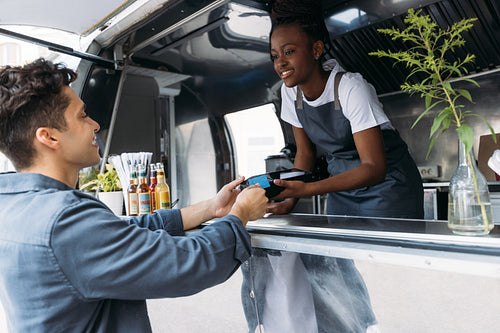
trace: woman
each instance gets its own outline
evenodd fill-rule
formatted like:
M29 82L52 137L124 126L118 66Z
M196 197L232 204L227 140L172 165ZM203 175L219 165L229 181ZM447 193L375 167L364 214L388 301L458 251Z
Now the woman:
M316 145L326 152L330 177L321 181L310 183L276 180L276 184L286 188L276 199L287 198L282 202L269 205L268 212L278 214L288 213L299 197L328 193L327 214L334 214L379 217L423 218L423 189L419 172L408 151L407 146L393 127L384 112L372 85L368 84L359 73L346 73L334 59L325 60L330 55L325 50L331 49L328 33L321 14L321 7L316 5L316 1L277 1L273 7L274 21L271 36L271 57L275 70L284 83L281 89L282 101L281 118L292 125L297 148L294 167L311 171L314 162Z
M332 48L322 14L321 1L275 1L273 8L273 25L270 35L270 52L275 71L283 81L281 92L282 103L281 118L292 125L297 148L293 167L311 171L315 161L317 147L327 153L328 171L330 176L323 180L311 183L296 181L275 180L275 184L285 188L275 199L286 199L268 205L267 212L277 214L285 214L291 211L299 197L328 193L327 198L327 214L376 217L413 218L423 218L423 188L419 172L408 151L407 146L393 127L384 112L373 87L365 81L360 74L345 72L329 52ZM376 321L364 281L351 260L301 254L301 258L312 290L317 326L311 329L321 332L377 332ZM266 311L270 311L271 303L260 304L261 318L265 318ZM278 271L277 260L271 258L267 271ZM260 272L252 273L254 285L263 283L255 280ZM267 296L274 291L265 290L266 299L273 299ZM266 276L268 287L273 279ZM287 265L283 258L282 266ZM283 280L282 276L275 278Z

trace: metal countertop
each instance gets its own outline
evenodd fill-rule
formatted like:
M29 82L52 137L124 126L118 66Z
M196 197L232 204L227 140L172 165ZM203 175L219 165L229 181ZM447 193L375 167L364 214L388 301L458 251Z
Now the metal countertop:
M272 215L247 223L247 230L253 235L265 234L269 235L349 242L407 248L443 251L484 255L500 256L500 226L496 224L490 234L486 236L467 236L455 235L448 229L446 221L400 219L323 215L299 214L290 214L288 215Z

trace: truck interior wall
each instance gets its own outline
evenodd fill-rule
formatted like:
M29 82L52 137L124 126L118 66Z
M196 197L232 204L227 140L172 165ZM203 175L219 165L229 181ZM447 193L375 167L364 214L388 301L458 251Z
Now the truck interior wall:
M217 192L216 151L222 149L214 145L213 133L209 121L209 109L205 102L197 91L192 90L188 85L182 83L179 95L174 97L175 111L175 142L169 144L175 144L177 185L179 204L182 207L209 198ZM178 198L172 198L173 201Z
M179 199L179 205L181 207L207 199L215 195L217 190L216 173L216 163L215 150L208 118L203 118L176 126L175 134L177 179L177 188L178 198L172 198L172 200Z
M160 123L158 101L159 103L159 92L157 83L154 78L134 75L127 75L122 93L112 140L110 150L110 154L120 154L124 152L139 152L144 151L153 153L152 161L159 162L160 144L160 138L159 129Z
M426 116L411 130L413 123L425 108L425 101L418 95L410 96L404 92L380 97L380 99L388 116L408 145L411 154L418 166L441 165L442 175L436 181L449 181L457 167L458 159L458 136L453 127L439 136L427 159L426 157L430 142L429 135L434 115ZM456 87L466 89L470 92L474 103L466 102L466 109L486 119L495 130L500 131L500 93L500 71L473 78L479 83L480 87L464 81L456 83ZM474 151L477 159L479 149L479 136L491 133L480 117L472 117L466 121L473 128L475 138Z

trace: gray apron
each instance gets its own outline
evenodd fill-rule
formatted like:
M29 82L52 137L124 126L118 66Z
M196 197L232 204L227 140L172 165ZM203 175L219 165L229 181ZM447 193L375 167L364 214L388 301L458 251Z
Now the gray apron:
M385 181L379 184L348 191L329 193L327 201L327 214L379 217L412 218L423 218L423 189L421 177L415 164L409 153L406 144L395 130L382 130L384 142L387 167ZM335 101L318 107L312 107L302 102L300 90L296 104L297 116L310 140L327 153L328 170L331 177L358 166L361 162L352 135L350 123L344 115L338 101L338 87L343 73L337 73L334 81L335 93Z
M371 304L369 295L363 279L352 260L318 255L300 254L311 289L318 330L319 333L366 333L367 327L377 323ZM407 146L401 139L396 131L383 131L387 164L387 173L384 183L350 191L331 193L328 196L327 214L355 215L379 217L403 217L414 218L423 217L423 190L419 173L407 150ZM360 160L354 142L349 121L344 117L339 104L337 108L333 103L317 108L313 108L302 102L302 95L296 104L297 114L307 134L313 143L328 153L329 174L332 176L348 170L360 164ZM249 331L253 333L266 309L264 297L272 271L268 257L269 251L254 248L251 259L241 266L243 274L242 300ZM338 85L341 77L335 77L335 101L338 101ZM252 270L250 262L255 266Z
M387 164L387 170L385 181L379 184L348 191L328 193L327 214L367 216L376 217L390 217L423 218L423 189L419 172L408 152L406 145L395 130L383 130L383 134ZM319 333L339 332L348 332L365 333L368 326L373 325L377 323L365 283L353 260L339 258L300 254L311 285ZM338 87L343 73L337 73L335 79L334 102L315 108L303 102L299 88L296 105L297 115L306 133L312 142L327 153L328 170L331 177L358 166L361 162L355 146L350 124L341 109L338 96Z

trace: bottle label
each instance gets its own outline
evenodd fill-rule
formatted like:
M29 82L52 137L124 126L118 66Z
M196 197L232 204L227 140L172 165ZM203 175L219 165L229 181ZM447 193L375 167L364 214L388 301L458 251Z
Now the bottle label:
M161 192L159 193L160 199L160 208L165 209L170 209L170 201L169 192Z
M146 214L151 212L150 197L150 193L139 193L139 212L142 216L142 214Z
M138 213L138 209L137 194L135 193L129 193L129 215L137 215Z

